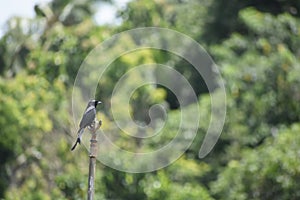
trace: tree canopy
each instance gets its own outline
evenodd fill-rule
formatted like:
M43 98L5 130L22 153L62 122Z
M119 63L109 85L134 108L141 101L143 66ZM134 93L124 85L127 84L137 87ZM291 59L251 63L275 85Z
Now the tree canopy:
M153 151L158 148L157 144L166 145L176 136L183 111L191 115L201 115L196 135L192 143L176 161L170 165L152 172L142 173L131 173L119 171L97 162L95 199L171 199L299 199L300 163L299 145L300 139L300 2L290 0L266 1L248 0L244 1L194 0L131 0L125 7L119 8L117 16L120 20L119 24L98 25L93 17L96 12L96 6L104 2L115 6L119 1L86 0L82 1L62 0L53 0L49 3L32 8L37 15L32 19L14 17L7 21L0 45L0 199L85 199L87 192L88 154L83 144L74 152L70 152L71 143L76 136L76 130L78 123L74 125L72 112L72 93L78 89L74 87L78 72L90 52L107 39L118 33L140 27L158 27L171 29L187 35L200 44L213 59L225 83L227 112L222 134L214 148L205 158L199 159L198 153L212 115L211 98L212 93L217 94L219 86L212 67L208 72L214 87L211 92L203 78L187 60L164 50L150 49L135 50L127 54L121 55L111 62L109 67L98 82L95 97L103 102L102 106L98 111L98 118L103 121L102 131L111 133L111 138L119 147L129 150ZM151 122L151 108L158 104L162 105L166 111L155 118L154 128L145 132L132 128L130 123L123 125L135 134L151 134L154 129L159 126L162 120L167 120L162 133L151 140L137 139L129 136L115 124L114 114L123 116L125 109L122 105L126 99L122 96L113 99L118 107L116 113L111 112L113 92L122 76L137 66L146 66L154 63L170 66L185 77L192 87L198 99L180 106L177 97L170 89L158 84L143 85L130 94L129 106L130 114L134 121L142 126ZM141 43L137 38L125 38L117 45L120 51ZM141 82L146 79L143 74L135 72L134 76L130 77L133 83ZM154 75L157 80L165 78L163 72L157 70ZM81 80L86 83L92 80L98 80L97 74ZM135 160L129 159L123 165L132 165ZM78 103L85 105L85 97L80 97ZM193 49L188 49L188 54L193 56ZM187 133L191 124L185 124ZM83 111L79 105L74 108ZM114 162L118 162L117 155Z

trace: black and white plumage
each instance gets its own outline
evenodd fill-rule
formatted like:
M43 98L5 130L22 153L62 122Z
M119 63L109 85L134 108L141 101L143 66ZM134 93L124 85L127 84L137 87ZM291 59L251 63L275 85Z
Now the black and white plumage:
M101 101L94 100L90 100L88 103L88 104L83 115L79 126L78 135L76 142L71 149L71 151L73 151L79 142L80 145L81 141L82 135L84 131L85 128L92 125L95 119L96 115L96 109L97 105L101 103Z

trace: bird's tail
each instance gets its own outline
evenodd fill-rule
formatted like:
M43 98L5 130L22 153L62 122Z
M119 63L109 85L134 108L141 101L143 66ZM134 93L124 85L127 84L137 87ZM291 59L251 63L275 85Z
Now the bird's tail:
M80 130L79 128L78 135L77 139L75 143L71 149L72 152L76 147L78 143L80 144L81 143L81 139L84 129L85 128L81 128Z
M77 138L76 142L71 149L71 151L73 151L79 142L79 145L81 143L80 138Z

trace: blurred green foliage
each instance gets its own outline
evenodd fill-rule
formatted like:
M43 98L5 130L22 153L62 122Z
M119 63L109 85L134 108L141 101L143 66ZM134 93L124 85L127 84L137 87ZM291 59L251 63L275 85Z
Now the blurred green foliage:
M211 183L212 193L217 195L217 197L227 199L298 199L300 195L297 184L300 178L299 169L299 158L298 160L299 146L299 134L300 128L299 123L290 126L290 128L280 128L277 133L277 137L267 139L265 143L255 149L244 148L240 153L243 158L238 160L232 159L225 168L218 176L217 181Z
M39 7L45 15L38 15L33 19L14 17L7 22L5 32L0 42L0 199L86 199L88 167L88 156L82 145L74 154L70 152L71 135L75 138L71 110L71 95L77 72L84 59L92 49L115 33L137 27L156 26L174 29L188 35L203 45L216 62L225 82L227 97L227 112L226 121L221 137L212 152L201 161L198 157L198 152L210 119L211 102L206 86L201 76L197 76L191 65L184 60L166 52L155 50L142 50L123 55L114 60L97 88L96 95L103 103L100 117L103 121L103 130L121 135L115 142L120 146L129 149L136 149L143 145L150 151L157 148L157 142L163 145L169 142L176 133L180 115L177 102L172 92L161 86L149 85L141 87L133 93L130 102L131 116L138 122L144 124L149 123L148 109L158 103L166 104L168 120L162 135L151 141L132 140L113 125L113 118L110 107L111 93L121 76L137 65L156 63L171 65L189 80L199 98L198 102L202 116L197 134L191 146L178 160L168 167L149 173L132 174L118 171L97 163L95 199L248 199L299 199L300 163L299 147L300 115L300 2L291 0L275 1L262 1L248 0L244 1L192 0L185 1L175 0L133 0L117 12L122 22L118 25L96 25L92 18L97 0L74 1L70 0L54 0L48 4ZM129 38L119 46L124 48L132 45L134 38ZM194 113L196 102L183 108L190 113ZM133 81L140 81L144 78L136 74ZM121 107L118 112L124 112Z

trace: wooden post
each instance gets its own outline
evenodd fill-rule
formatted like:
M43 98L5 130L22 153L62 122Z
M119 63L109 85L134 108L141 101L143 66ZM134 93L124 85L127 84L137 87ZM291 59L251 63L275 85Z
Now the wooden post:
M87 199L89 200L93 200L94 198L94 193L95 187L94 189L95 175L96 162L97 152L97 131L100 127L102 124L101 120L98 122L95 118L95 122L91 128L89 128L90 131L92 135L90 142L90 153L89 157L90 157L89 165L89 169L88 186L88 195Z

